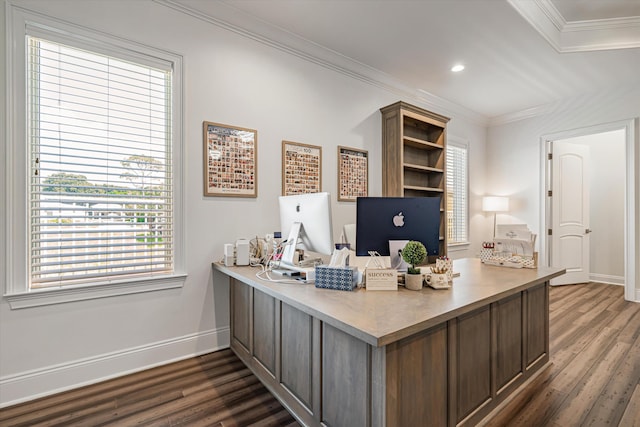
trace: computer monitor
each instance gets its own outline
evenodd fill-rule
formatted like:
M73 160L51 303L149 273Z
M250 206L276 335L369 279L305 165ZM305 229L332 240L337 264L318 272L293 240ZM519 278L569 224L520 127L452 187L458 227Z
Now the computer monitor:
M375 251L384 256L390 256L389 245L389 240L413 240L422 242L427 250L427 254L431 256L439 254L440 236L440 212L441 196L431 197L357 197L356 228L356 256L368 256L370 251Z
M325 192L320 193L314 193L279 197L280 220L282 236L286 237L281 263L288 265L298 265L297 260L294 259L296 247L321 254L331 255L334 247L332 229L330 193Z

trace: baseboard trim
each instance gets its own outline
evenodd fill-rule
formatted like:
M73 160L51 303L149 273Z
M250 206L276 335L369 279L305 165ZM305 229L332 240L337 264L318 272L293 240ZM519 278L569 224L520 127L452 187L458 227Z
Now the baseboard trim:
M230 339L230 328L226 327L201 332L88 358L82 359L7 376L0 378L0 408L88 385L133 373L229 347Z
M589 278L590 281L624 286L625 284L625 280L624 276L617 276L601 274L594 273L590 273Z

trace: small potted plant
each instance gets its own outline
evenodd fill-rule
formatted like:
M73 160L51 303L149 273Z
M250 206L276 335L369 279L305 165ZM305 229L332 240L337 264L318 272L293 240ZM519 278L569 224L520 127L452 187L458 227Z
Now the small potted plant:
M422 289L423 277L420 271L420 269L415 266L420 264L425 260L427 253L425 246L420 241L409 241L402 251L402 259L410 265L407 270L407 274L405 276L405 288L412 290L418 290Z

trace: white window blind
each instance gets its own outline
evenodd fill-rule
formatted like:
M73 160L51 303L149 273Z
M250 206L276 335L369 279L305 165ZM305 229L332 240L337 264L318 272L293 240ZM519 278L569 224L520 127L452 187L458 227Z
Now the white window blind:
M456 145L449 143L446 149L446 175L447 197L447 232L448 244L468 243L468 187L468 152L466 147Z
M27 136L30 144L29 239L30 289L90 282L107 282L131 276L168 274L174 272L174 243L171 145L171 97L172 71L143 64L34 37L27 37Z

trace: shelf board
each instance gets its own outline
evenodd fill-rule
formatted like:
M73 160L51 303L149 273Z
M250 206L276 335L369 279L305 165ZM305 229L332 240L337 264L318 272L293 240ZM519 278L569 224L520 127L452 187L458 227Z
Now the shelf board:
M432 187L414 186L409 185L405 185L404 188L406 190L412 190L430 192L437 192L441 193L445 190L441 188Z
M439 173L444 173L444 169L424 166L408 163L404 163L403 166L405 169L409 169L419 171L421 171Z
M406 136L404 136L403 139L405 144L420 148L429 149L437 149L442 150L443 148L444 147L435 143L415 138Z

